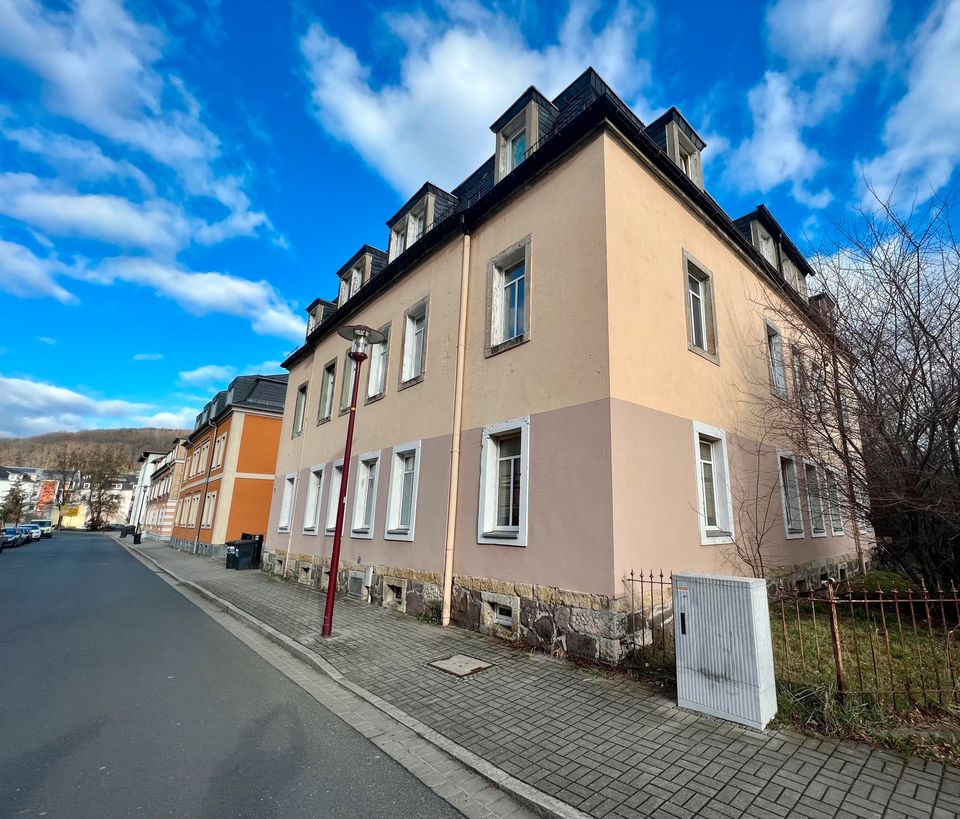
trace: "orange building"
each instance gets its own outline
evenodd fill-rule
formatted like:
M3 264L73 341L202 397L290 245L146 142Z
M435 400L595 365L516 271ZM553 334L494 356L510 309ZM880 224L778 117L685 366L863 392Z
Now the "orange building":
M287 375L250 375L237 377L226 390L218 393L197 417L194 430L186 440L183 476L174 517L172 544L181 550L211 556L223 555L226 542L240 538L242 533L265 533L270 509L286 387Z

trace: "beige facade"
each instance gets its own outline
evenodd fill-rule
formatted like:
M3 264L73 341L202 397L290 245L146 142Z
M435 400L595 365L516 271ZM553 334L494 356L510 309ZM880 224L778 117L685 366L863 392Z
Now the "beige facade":
M156 461L151 477L144 528L145 533L152 539L168 541L172 538L176 512L179 502L181 485L184 473L186 452L184 439L176 439L173 443L173 449Z
M489 206L463 230L448 230L421 255L404 254L310 332L306 345L287 361L290 373L266 546L269 570L318 586L331 549L337 461L342 458L347 417L340 404L347 344L334 330L345 323L390 328L384 395L360 404L347 490L341 573L374 567L374 587L351 590L412 611L431 606L442 598L445 562L452 546L453 622L605 659L616 659L630 571L749 571L737 557L737 510L756 469L764 490L779 494L778 448L757 424L753 405L770 398L763 305L792 304L800 295L784 295L760 257L733 234L733 224L705 211L692 189L702 186L699 154L689 164L692 179L678 182L618 118L607 116L539 163L535 151L505 175L497 168ZM850 521L842 532L789 538L781 525L766 542L772 567L845 565L854 549ZM705 352L690 342L688 262L709 279L712 350ZM415 522L408 538L390 532L405 453L416 452ZM518 320L502 310L507 267L523 274L522 332L504 344L491 343L491 322ZM700 434L718 443L713 465L717 506L728 510L712 528L705 523ZM423 377L406 380L411 306L427 301ZM510 440L522 478L513 501L502 492L505 445ZM319 419L324 368L336 361L335 403L331 419ZM301 432L294 429L294 399L305 384L307 415ZM462 330L462 416L456 429L458 345ZM455 504L449 504L452 466L460 476ZM489 521L516 500L519 516ZM361 396L366 395L374 352L361 375ZM364 502L367 492L375 492L369 529ZM449 514L456 515L452 539L447 537ZM562 630L571 613L580 625Z

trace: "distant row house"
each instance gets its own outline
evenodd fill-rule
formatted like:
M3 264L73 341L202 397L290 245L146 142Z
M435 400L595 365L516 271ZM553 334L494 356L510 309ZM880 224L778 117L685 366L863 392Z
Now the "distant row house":
M148 534L168 540L182 550L209 556L223 555L227 541L238 539L245 533L263 533L270 505L287 382L287 375L245 375L236 378L207 404L198 416L192 433L177 444L168 460L159 463L153 474L158 490L154 500L155 520L148 527Z
M823 304L810 294L813 270L765 206L733 221L703 188L703 140L675 107L645 126L592 69L551 100L532 86L491 125L493 155L451 192L426 183L389 219L387 251L364 244L339 271L337 298L310 304L306 340L283 364L289 373L274 414L279 447L275 465L245 466L273 498L266 530L266 569L310 585L325 587L343 465L344 441L354 370L338 328L364 324L384 334L364 365L354 451L347 491L341 580L350 592L414 614L438 608L447 622L595 659L616 660L622 648L625 577L639 570L745 571L736 556L746 479L759 458L765 468L759 491L774 493L779 520L768 541L769 563L783 570L845 572L852 564L856 539L872 537L864 522L845 519L839 497L844 480L831 464L796 462L783 441L770 440L744 406L801 387L802 367L774 316L786 309L817 325ZM219 442L230 401L207 410L186 445L187 485L181 492L174 535L181 542L217 543L238 530L215 516L227 490L211 479L207 464L244 451Z

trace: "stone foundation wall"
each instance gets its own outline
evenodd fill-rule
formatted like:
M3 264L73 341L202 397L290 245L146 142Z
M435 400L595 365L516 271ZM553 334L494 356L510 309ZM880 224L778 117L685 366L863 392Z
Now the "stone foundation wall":
M226 558L226 544L208 544L201 542L195 544L194 541L170 537L167 542L170 546L180 551L207 557L216 558Z
M546 586L463 576L454 577L451 619L456 626L515 642L558 655L612 665L618 664L626 651L637 645L651 645L673 630L673 609L669 587L640 595L627 593L617 597L583 593ZM341 565L338 582L340 592L385 608L439 622L442 600L440 575L395 567L374 566L370 586L362 585L367 566L356 564ZM323 591L327 588L328 560L311 555L265 551L261 568L264 572ZM820 578L854 575L858 567L855 556L846 555L831 562L820 560L805 566L787 567L781 576L799 587L819 588Z

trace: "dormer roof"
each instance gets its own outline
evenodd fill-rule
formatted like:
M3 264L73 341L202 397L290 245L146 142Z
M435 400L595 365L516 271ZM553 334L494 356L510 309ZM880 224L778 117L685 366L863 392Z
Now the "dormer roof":
M814 270L766 206L761 203L751 212L735 220L734 224L738 230L748 241L753 242L749 223L756 221L763 225L773 238L780 242L781 248L806 276L812 276L816 275Z
M512 120L533 100L541 109L551 112L555 115L558 111L557 106L543 95L536 87L532 85L490 126L490 130L495 133L499 132Z
M387 254L383 251L368 244L365 244L337 271L336 276L341 279L349 275L353 268L367 255L371 255L374 262L379 259L382 259L383 263L376 271L377 273L385 265Z
M668 123L674 122L682 132L699 151L703 151L707 145L675 106L671 106L669 109L646 126L645 131L661 148L666 149L666 127Z
M456 204L457 197L430 182L426 182L421 188L408 199L394 215L387 220L385 224L391 228L411 209L421 201L427 194L432 193L440 200L453 206Z

